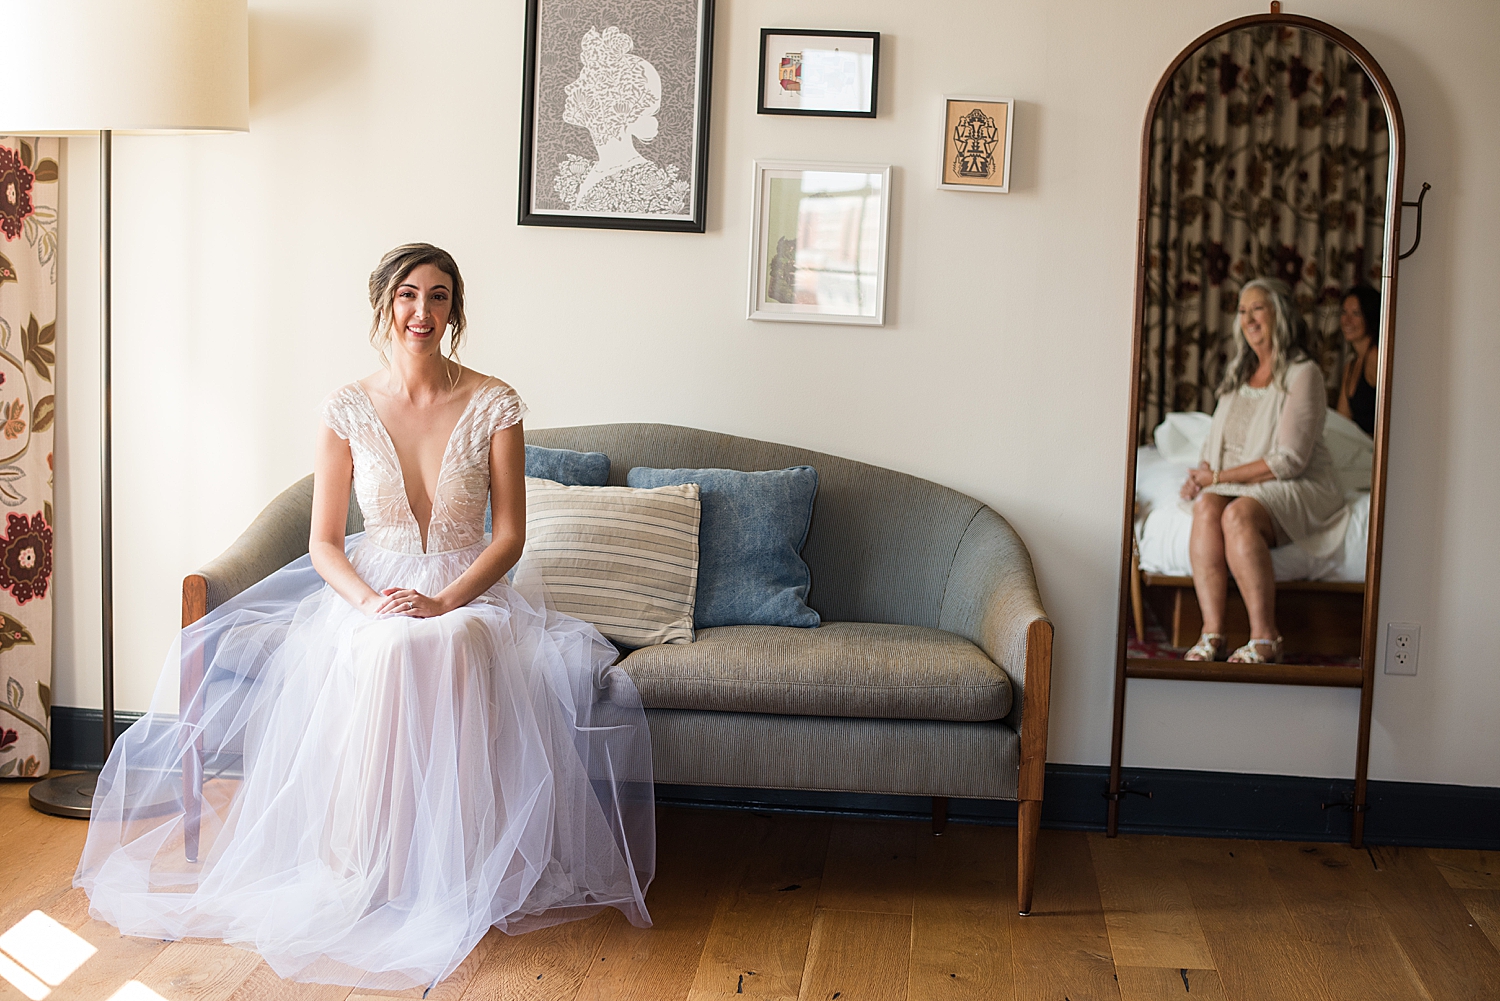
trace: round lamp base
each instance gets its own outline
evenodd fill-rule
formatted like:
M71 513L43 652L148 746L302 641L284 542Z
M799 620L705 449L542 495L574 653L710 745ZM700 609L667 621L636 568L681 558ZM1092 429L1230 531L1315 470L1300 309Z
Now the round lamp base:
M92 801L99 776L97 772L75 772L46 778L33 784L29 791L29 801L33 809L49 815L86 820L90 818Z

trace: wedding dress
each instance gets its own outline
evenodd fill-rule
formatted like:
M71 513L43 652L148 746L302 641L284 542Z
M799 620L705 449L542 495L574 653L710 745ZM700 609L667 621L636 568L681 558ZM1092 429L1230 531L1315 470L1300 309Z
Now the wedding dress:
M502 580L462 609L429 619L365 615L326 586L304 556L184 629L167 660L151 712L120 736L99 779L87 840L74 882L89 894L92 913L128 934L160 938L211 937L255 949L281 977L382 989L432 985L452 972L492 926L514 933L616 907L636 926L650 924L643 898L655 868L650 742L638 693L614 660L616 652L592 626L547 608L541 586L527 586L524 562L513 583ZM353 567L372 588L411 587L432 596L466 570L484 548L491 434L521 421L525 407L510 387L493 383L476 391L447 442L424 548L392 442L365 390L352 383L324 403L324 420L352 448L353 482L367 530L346 543ZM194 739L203 743L202 843L196 863L184 851L183 760ZM202 656L203 684L178 696L180 659Z

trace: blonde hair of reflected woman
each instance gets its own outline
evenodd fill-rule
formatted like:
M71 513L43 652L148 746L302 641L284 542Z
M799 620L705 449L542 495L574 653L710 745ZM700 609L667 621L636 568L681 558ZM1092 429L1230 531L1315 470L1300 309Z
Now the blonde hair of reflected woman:
M449 317L450 345L448 359L456 363L460 344L466 325L464 310L464 284L456 262L449 253L431 244L413 243L400 246L386 253L370 276L369 283L370 304L374 311L369 340L380 354L383 364L387 364L392 331L394 299L399 286L418 267L429 263L452 279L451 308Z
M1274 319L1271 335L1273 354L1272 381L1285 389L1285 374L1290 365L1306 357L1302 334L1303 323L1289 287L1277 278L1257 278L1246 283L1240 290L1241 300L1248 290L1258 289L1264 292L1272 308ZM1222 396L1235 392L1249 381L1259 366L1259 359L1244 336L1240 318L1237 311L1232 334L1233 351L1216 394Z

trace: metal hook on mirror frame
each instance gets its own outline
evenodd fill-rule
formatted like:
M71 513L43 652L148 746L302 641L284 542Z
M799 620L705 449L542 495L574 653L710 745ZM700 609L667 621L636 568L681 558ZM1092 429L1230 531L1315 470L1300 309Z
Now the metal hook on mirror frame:
M1427 182L1423 182L1418 199L1414 201L1404 201L1400 204L1404 207L1415 207L1417 211L1415 237L1412 246L1406 252L1398 254L1398 259L1403 260L1415 253L1420 243L1422 232L1423 202L1427 193L1433 187Z

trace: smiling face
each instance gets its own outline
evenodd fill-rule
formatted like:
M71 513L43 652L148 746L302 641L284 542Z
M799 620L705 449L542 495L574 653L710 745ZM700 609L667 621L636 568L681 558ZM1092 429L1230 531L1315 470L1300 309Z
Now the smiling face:
M1240 328L1247 342L1257 355L1263 356L1272 349L1272 336L1275 324L1275 315L1270 296L1264 289L1253 287L1245 289L1240 298L1238 313Z
M1346 340L1354 344L1369 336L1362 309L1358 298L1351 295L1344 300L1340 316L1340 325L1341 331Z
M453 291L453 278L430 263L415 268L402 279L395 291L391 311L391 337L393 344L418 354L427 354L440 349L441 338L448 326L452 309Z

